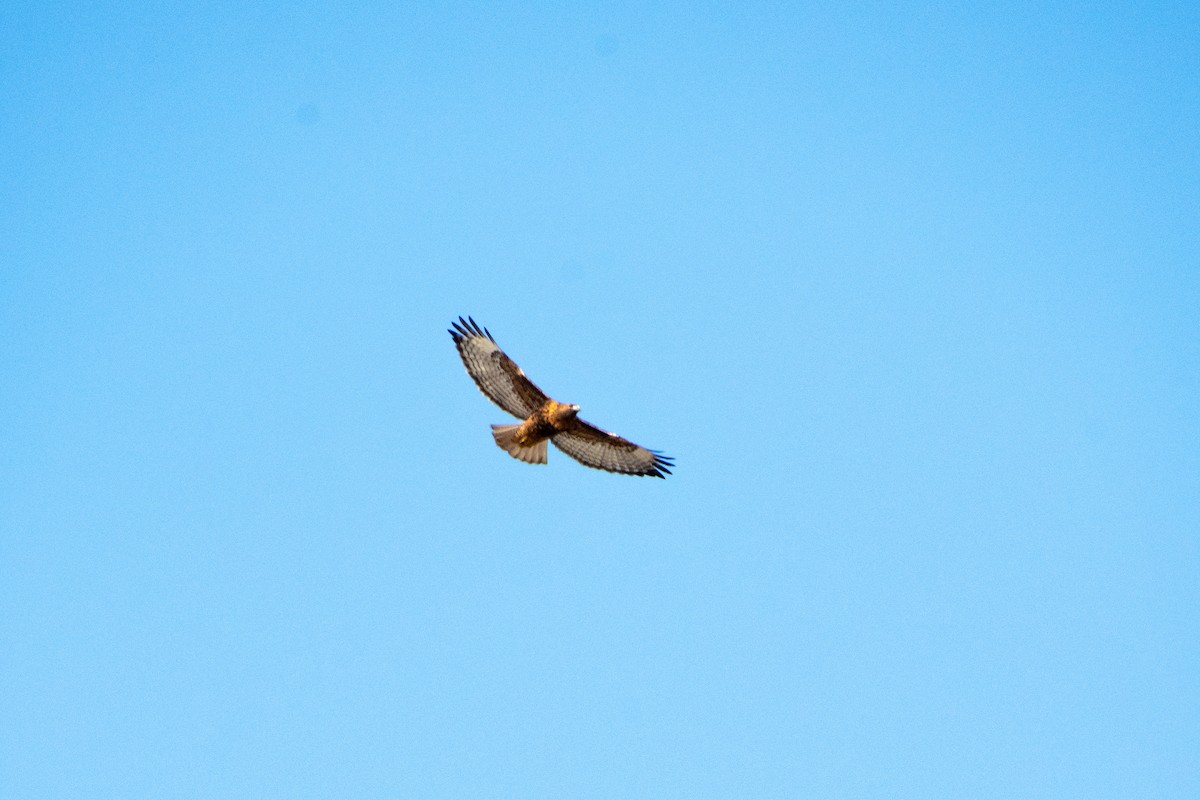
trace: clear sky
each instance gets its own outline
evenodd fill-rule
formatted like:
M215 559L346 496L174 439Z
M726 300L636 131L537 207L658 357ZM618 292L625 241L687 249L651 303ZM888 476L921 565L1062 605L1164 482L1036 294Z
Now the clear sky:
M685 4L150 4L7 4L0 17L0 795L13 798L643 797L1000 798L1198 798L1200 789L1200 19L1195 3ZM552 448L548 467L524 466L494 447L487 425L510 420L473 387L445 330L457 315L473 315L540 386L593 422L678 459L667 481L589 471Z

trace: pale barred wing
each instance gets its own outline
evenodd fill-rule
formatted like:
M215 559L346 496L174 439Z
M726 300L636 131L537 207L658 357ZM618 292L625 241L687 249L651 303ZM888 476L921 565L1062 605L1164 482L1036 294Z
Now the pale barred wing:
M471 317L464 320L461 316L449 330L468 373L486 396L510 414L523 419L546 402L548 398L498 346L488 331L480 326Z
M551 440L558 449L586 466L622 474L665 478L674 466L673 459L658 452L637 445L613 433L604 431L578 418L571 430L553 436Z

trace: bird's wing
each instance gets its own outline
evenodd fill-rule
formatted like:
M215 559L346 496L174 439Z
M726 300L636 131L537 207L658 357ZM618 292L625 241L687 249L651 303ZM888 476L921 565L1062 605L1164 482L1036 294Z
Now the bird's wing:
M495 403L509 413L519 418L526 418L549 399L498 346L488 331L470 318L464 320L461 316L449 330L468 373L482 392Z
M622 474L665 478L674 466L672 458L663 455L659 452L639 446L613 433L602 430L578 418L575 424L568 430L553 436L551 440L557 448L586 466Z

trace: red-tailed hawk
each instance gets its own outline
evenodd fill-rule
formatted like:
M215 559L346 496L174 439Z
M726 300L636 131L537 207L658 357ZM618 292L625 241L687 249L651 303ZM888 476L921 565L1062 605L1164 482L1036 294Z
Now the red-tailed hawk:
M586 466L623 474L664 478L674 465L671 458L633 443L613 433L604 431L578 418L579 405L557 403L544 394L497 345L489 332L470 318L459 317L449 330L467 371L484 395L523 423L491 426L496 444L519 460L533 464L547 464L547 441L551 441L562 451Z

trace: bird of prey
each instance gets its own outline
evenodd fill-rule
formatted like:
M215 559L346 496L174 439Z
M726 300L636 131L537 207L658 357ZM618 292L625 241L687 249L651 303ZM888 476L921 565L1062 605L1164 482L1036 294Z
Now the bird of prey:
M568 455L586 466L621 474L665 478L671 471L673 459L658 452L637 445L613 433L602 430L579 418L579 405L558 403L543 393L498 346L490 333L472 319L459 317L449 330L468 373L485 396L509 413L523 421L517 424L491 425L496 444L518 460L533 464L547 464L547 440Z

